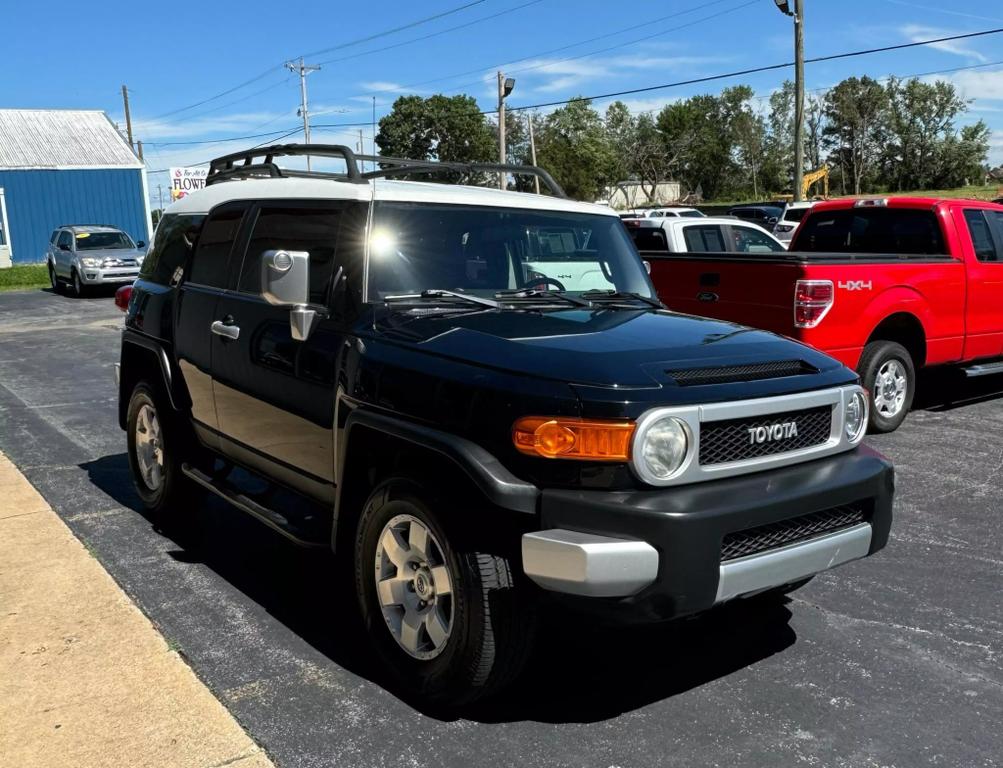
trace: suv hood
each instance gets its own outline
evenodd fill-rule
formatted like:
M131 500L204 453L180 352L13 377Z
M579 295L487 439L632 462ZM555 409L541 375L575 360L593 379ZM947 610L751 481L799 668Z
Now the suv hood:
M420 350L513 373L599 387L650 388L669 382L665 370L793 360L801 360L822 372L842 367L837 361L800 343L769 333L726 322L664 311L640 310L569 309L562 311L479 311L411 317L401 312L390 316L376 326L385 339L412 344Z

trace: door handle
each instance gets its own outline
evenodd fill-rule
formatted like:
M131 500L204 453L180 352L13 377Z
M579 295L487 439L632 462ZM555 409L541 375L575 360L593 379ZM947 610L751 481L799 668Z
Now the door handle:
M224 323L223 321L216 320L210 326L212 333L233 340L239 339L240 328L236 325Z

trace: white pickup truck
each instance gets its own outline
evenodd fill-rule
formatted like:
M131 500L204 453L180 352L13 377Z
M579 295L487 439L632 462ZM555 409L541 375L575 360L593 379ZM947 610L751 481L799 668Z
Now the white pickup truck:
M650 218L624 219L623 223L640 251L689 252L731 252L764 253L785 251L786 245L757 225L736 218L714 217L698 218Z

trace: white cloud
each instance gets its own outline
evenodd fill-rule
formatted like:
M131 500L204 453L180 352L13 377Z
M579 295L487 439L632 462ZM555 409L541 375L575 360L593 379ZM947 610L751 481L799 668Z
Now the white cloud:
M950 73L945 75L931 76L933 80L940 79L952 82L964 98L979 100L1003 100L1003 68L994 70L971 70L963 72Z
M182 114L168 120L136 118L133 122L133 133L145 142L152 142L200 137L210 138L214 135L222 133L231 134L245 134L275 130L284 127L284 123L271 128L285 118L294 122L296 118L295 111L288 112L259 112L214 116L196 116L188 119ZM120 125L124 124L124 119L117 119Z
M957 34L955 31L915 24L908 24L899 28L900 33L912 42L951 36ZM984 62L988 61L987 57L962 41L945 41L931 44L928 47L979 62Z
M989 162L991 166L1003 165L1003 130L997 130L992 133L990 139Z

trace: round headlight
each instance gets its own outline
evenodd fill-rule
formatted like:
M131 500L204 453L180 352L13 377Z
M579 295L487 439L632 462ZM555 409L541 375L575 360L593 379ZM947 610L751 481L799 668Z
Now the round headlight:
M640 473L644 479L654 482L667 480L679 470L687 457L688 447L688 437L687 430L683 422L675 417L666 416L656 420L645 428L641 436L639 448L636 452L636 459Z
M856 390L850 397L846 405L844 422L846 438L851 442L856 442L861 439L865 430L868 416L867 401L864 393Z

